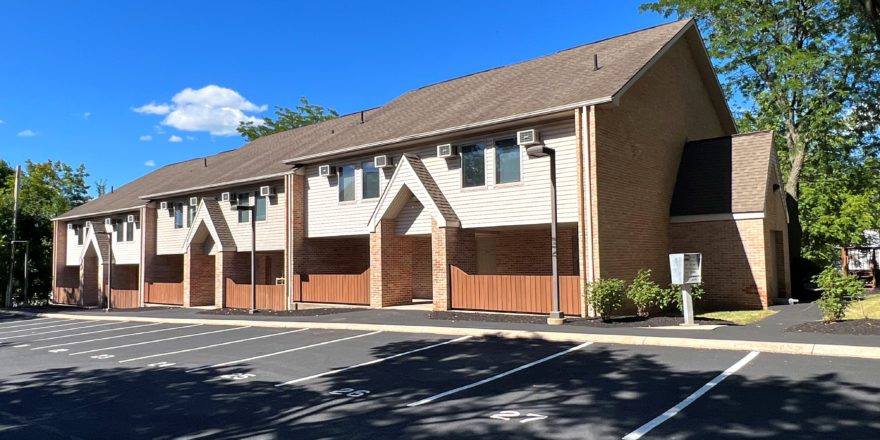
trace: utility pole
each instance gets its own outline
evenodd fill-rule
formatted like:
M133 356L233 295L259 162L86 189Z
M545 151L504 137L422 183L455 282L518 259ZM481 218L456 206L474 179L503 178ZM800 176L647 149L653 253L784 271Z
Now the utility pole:
M16 168L15 176L14 197L12 232L12 239L10 243L9 278L5 296L4 306L8 308L12 308L13 269L14 271L14 243L16 240L19 192L21 167L19 164Z

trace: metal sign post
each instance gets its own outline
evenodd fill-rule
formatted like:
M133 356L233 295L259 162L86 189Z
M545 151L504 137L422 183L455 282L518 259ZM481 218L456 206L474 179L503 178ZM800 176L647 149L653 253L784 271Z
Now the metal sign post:
M681 286L682 290L682 310L684 317L684 325L695 325L694 319L693 298L691 293L693 285L701 283L701 269L702 257L700 253L682 253L669 255L672 284Z

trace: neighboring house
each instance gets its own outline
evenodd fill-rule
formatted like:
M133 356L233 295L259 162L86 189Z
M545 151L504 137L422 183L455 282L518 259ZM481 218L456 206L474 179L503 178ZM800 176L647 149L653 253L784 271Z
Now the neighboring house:
M551 55L431 85L407 93L381 107L257 139L239 149L162 168L56 219L57 231L88 219L136 211L143 232L140 244L139 302L245 307L250 306L250 225L234 205L257 204L257 304L262 308L289 308L300 302L358 304L380 307L430 300L436 310L456 309L546 313L550 307L550 158L528 156L525 148L534 143L556 150L558 209L558 259L563 312L584 315L583 285L601 277L632 278L640 268L650 269L659 283L669 283L668 252L703 252L708 304L714 307L764 307L789 293L786 214L770 132L739 136L694 22L684 20L569 49ZM68 275L80 261L57 253L63 239L56 234L56 300L85 283L81 274L77 286ZM261 186L274 195L260 197Z

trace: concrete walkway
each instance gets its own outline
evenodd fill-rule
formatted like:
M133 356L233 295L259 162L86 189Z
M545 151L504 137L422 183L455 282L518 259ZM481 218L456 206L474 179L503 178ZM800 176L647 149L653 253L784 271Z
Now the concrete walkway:
M47 317L76 319L223 325L281 328L309 328L439 334L445 335L498 336L513 338L538 338L553 341L588 342L730 350L752 350L775 353L880 359L880 337L810 333L786 332L786 328L802 322L819 320L820 314L815 304L798 304L771 307L779 313L756 323L744 326L723 326L711 331L636 327L593 327L569 324L561 326L513 322L455 321L429 318L427 312L418 310L356 309L338 310L326 315L319 309L299 315L241 314L229 315L210 313L198 309L172 308L141 309L129 311L115 310L108 313L103 310L55 309L44 311L15 312Z

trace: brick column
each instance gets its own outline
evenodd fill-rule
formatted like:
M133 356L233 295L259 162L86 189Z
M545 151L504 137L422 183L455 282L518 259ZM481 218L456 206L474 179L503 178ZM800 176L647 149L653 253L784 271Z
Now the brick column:
M395 235L395 219L383 219L378 224L375 231L370 234L370 307L383 307L408 304L412 303L412 261L411 242L404 237Z
M302 175L294 174L290 176L290 191L288 196L289 210L289 255L289 265L288 274L308 274L307 247L307 240L305 236L305 177ZM289 296L292 298L292 291Z
M475 236L472 231L454 227L441 228L437 225L436 221L432 220L432 254L433 306L434 310L441 311L449 310L451 306L451 291L449 271L450 265L454 265L469 273L476 273L476 249Z
M221 308L225 307L226 280L227 266L232 264L231 263L234 258L234 252L222 251L216 253L214 263L214 284L215 288L214 293L214 307Z

